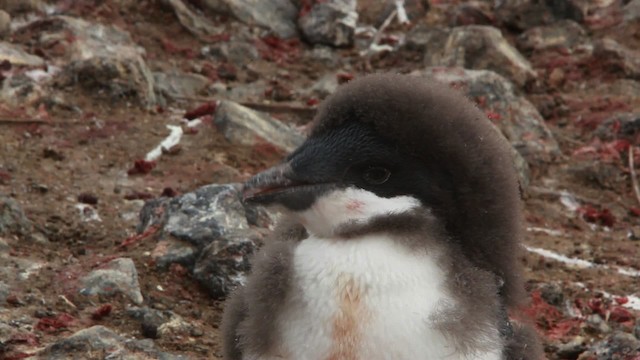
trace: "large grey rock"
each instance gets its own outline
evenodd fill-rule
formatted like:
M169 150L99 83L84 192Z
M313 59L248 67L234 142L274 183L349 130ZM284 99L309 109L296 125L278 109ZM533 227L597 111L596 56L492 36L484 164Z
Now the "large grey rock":
M262 236L258 231L252 229L249 225L257 225L263 228L268 227L272 222L271 218L263 209L245 205L241 201L240 184L227 184L225 185L209 185L192 192L170 199L163 198L149 201L142 210L140 216L141 222L137 231L142 232L153 226L160 228L158 245L152 254L157 265L165 268L173 262L179 263L191 271L195 278L216 298L226 296L232 288L242 283L249 268L248 258L255 251Z
M289 0L272 0L268 1L260 0L205 0L201 3L206 7L215 11L231 14L241 21L247 24L260 26L269 29L282 38L289 38L297 35L295 20L298 14L298 10L294 4Z
M22 66L31 66L35 67L44 65L44 60L37 56L29 54L24 51L19 47L15 45L5 42L0 42L0 62L7 61L13 65Z
M315 2L309 11L301 15L298 20L298 24L305 39L312 44L321 44L339 47L351 46L354 42L355 29L358 16L356 9L357 4L355 0L328 0L330 1Z
M423 30L423 35L427 40L424 60L427 66L437 66L460 67L470 69L492 70L508 78L519 86L523 86L530 80L535 78L536 74L531 65L502 35L498 29L488 26L471 25L448 29L436 28L429 30Z
M263 140L282 149L289 152L295 149L303 142L304 138L299 132L266 114L252 110L236 103L229 101L221 101L216 111L214 122L216 126L224 135L226 139L233 143L249 146L258 144Z
M495 72L484 70L469 70L457 68L430 68L420 73L455 87L480 106L488 115L511 143L526 160L530 164L536 164L542 161L549 161L561 153L556 141L535 106L526 99L516 93L513 84Z
M34 46L46 49L57 47L59 52L53 53L63 69L58 78L59 85L79 85L99 98L107 97L113 100L122 99L134 99L150 106L156 103L153 76L143 58L145 51L134 43L129 33L114 26L88 22L83 20L66 16L56 16L34 22L18 31L17 37L33 37L24 41L35 42Z
M532 28L526 31L518 37L517 42L518 47L523 50L533 50L538 51L552 49L560 49L567 52L571 52L576 46L586 43L588 39L586 32L579 24L571 20L562 20L547 26L540 26Z
M8 297L11 289L10 289L9 285L4 282L5 281L0 281L0 309L1 309L5 306L7 297Z
M100 354L101 358L108 359L137 360L157 359L166 360L185 360L189 358L181 355L175 355L159 351L151 341L128 339L103 326L94 326L89 328L81 330L66 338L58 341L44 349L38 356L38 359L48 360L69 359L86 359L89 354Z
M605 38L594 42L593 57L606 63L608 68L613 68L622 72L627 78L640 79L640 51L630 49L609 38Z
M106 296L112 296L120 293L125 295L136 304L140 304L144 301L140 289L137 271L135 265L131 259L127 258L119 258L111 261L102 267L92 271L81 280L82 287L79 293L89 296L99 295Z

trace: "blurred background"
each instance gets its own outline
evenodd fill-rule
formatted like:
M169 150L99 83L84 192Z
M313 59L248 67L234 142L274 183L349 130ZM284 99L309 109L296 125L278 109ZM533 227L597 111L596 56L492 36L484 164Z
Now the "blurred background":
M525 310L536 324L550 359L640 360L640 190L637 185L640 157L640 0L507 0L485 1L407 0L0 0L0 359L40 358L45 359L212 359L220 357L219 323L224 299L249 271L248 257L260 246L274 219L262 209L243 206L238 197L239 184L255 172L272 165L300 143L319 103L342 83L371 72L398 72L446 83L472 99L511 143L523 190L527 229L522 260L526 267L531 303Z

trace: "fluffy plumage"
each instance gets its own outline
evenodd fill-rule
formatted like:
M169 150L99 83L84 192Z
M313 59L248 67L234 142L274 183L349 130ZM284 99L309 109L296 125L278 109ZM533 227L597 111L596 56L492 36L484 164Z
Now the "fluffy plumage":
M232 359L462 359L494 360L539 359L541 354L535 338L525 328L510 326L505 307L521 304L523 288L517 256L520 237L520 206L518 184L506 140L492 128L483 114L460 95L438 83L400 75L372 75L344 85L319 108L309 139L280 165L254 177L246 185L247 200L283 207L287 216L274 232L273 239L256 255L246 287L237 290L227 304L223 324L225 358Z

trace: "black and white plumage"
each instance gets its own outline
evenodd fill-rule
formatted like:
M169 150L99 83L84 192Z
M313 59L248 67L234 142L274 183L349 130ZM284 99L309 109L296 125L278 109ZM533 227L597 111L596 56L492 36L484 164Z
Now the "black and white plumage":
M509 322L506 309L521 305L524 295L520 266L517 260L521 235L521 216L519 188L507 142L469 101L446 86L420 78L391 74L367 76L344 85L320 107L307 141L279 165L253 177L244 187L246 201L283 208L286 217L262 250L256 256L246 286L237 290L227 304L223 324L225 358L230 359L468 359L486 360L542 358L535 336Z

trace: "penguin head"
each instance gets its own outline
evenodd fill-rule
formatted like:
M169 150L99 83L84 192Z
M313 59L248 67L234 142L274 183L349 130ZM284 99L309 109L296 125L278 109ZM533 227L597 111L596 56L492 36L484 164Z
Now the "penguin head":
M432 171L421 164L418 159L403 152L401 147L377 133L371 125L354 121L343 123L329 130L313 134L282 163L255 176L245 184L244 199L248 202L270 206L277 206L296 216L310 232L319 235L328 235L340 225L348 222L363 221L385 213L407 211L424 203L430 206L440 202L448 181L442 172Z
M521 207L519 187L509 143L480 110L461 94L445 85L428 78L391 74L375 74L359 78L339 87L336 92L322 103L313 121L308 139L280 164L253 177L245 184L244 199L249 202L280 207L298 216L308 231L310 221L332 226L341 219L346 221L408 210L416 206L427 208L442 224L448 239L456 244L475 265L501 276L505 283L503 290L508 303L515 304L522 300L521 272L516 256L522 234ZM359 212L345 212L350 208L358 208Z

